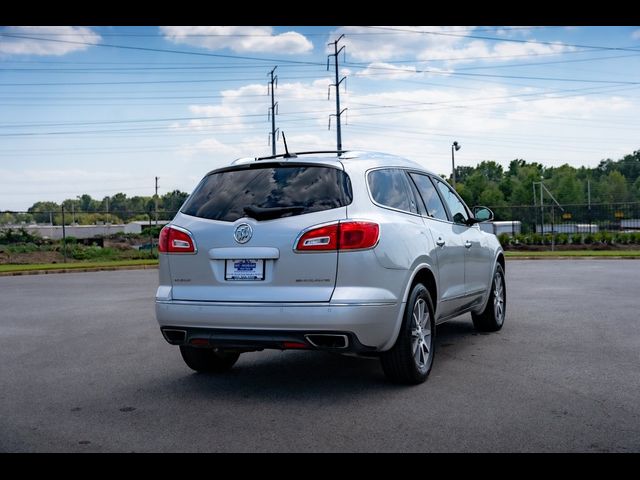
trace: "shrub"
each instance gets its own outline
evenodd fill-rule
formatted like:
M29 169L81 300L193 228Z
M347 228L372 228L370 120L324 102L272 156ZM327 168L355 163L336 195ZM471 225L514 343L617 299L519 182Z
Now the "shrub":
M543 241L543 239L542 234L538 233L534 233L530 235L530 244L537 245L542 245Z
M107 260L111 259L116 256L116 250L109 248L104 248L93 246L86 247L78 245L74 245L72 249L68 251L73 258L79 260Z
M510 235L506 233L501 233L503 234L498 235L498 239L503 248L511 244L511 239Z
M626 233L618 233L614 235L614 239L613 241L618 244L629 244L630 242L630 234Z
M28 253L38 251L40 250L39 246L33 243L25 243L21 244L14 244L7 246L6 251L10 253Z
M571 244L582 244L583 242L583 238L582 234L576 233L569 235L569 240Z
M0 231L0 244L25 243L37 243L40 239L40 237L32 234L23 228L15 229L8 228Z

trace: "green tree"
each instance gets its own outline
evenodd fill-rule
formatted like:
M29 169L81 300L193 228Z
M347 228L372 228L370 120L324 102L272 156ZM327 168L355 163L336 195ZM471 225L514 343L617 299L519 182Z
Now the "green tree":
M482 192L479 196L477 204L484 206L496 207L500 207L505 205L504 196L501 190L494 184L489 184Z
M49 223L54 214L60 211L60 205L54 202L41 201L34 203L30 208L29 206L28 212L32 214L34 219L37 223Z
M89 194L84 194L78 197L78 206L79 210L86 213L90 212L94 212L100 209L100 201L94 200Z
M600 200L606 203L616 203L628 201L629 196L626 178L618 170L612 170L607 176L600 179L598 191L600 196Z
M2 212L4 213L0 213L0 225L16 224L16 219L14 215L8 212Z
M494 161L482 161L476 168L476 172L480 173L484 178L491 182L499 183L502 180L504 172L502 166Z
M630 200L633 202L640 202L640 175L635 181L632 186L630 194Z
M185 201L188 196L188 193L178 190L174 190L174 191L167 193L161 197L161 207L164 212L169 212L172 218L180 208Z

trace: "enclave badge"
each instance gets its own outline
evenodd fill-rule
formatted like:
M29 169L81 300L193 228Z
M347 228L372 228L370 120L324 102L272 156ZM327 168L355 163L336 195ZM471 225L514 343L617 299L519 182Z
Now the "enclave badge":
M239 243L243 244L249 241L252 237L253 232L252 228L249 224L243 223L236 227L234 234L235 241Z

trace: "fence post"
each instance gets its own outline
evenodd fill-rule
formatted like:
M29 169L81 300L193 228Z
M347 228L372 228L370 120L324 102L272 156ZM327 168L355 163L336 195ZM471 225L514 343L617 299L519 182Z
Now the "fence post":
M555 210L553 205L552 203L551 210L551 249L552 253L554 251L555 241L555 230L554 226L555 214Z
M62 213L62 226L63 246L63 251L64 263L67 263L67 258L66 239L65 218L65 211L64 206L61 207Z
M153 257L153 239L152 226L152 222L151 213L148 214L149 220L149 227L150 247L150 257Z

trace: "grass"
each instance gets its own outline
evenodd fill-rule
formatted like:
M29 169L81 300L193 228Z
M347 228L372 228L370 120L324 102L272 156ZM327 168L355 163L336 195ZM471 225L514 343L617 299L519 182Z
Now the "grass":
M640 258L640 250L567 250L563 251L506 251L505 254L507 258L527 257L625 257Z
M135 260L98 261L84 262L62 263L34 264L4 264L0 265L0 273L7 272L14 272L40 270L80 269L87 268L120 267L128 266L151 265L158 265L158 259L137 259Z

